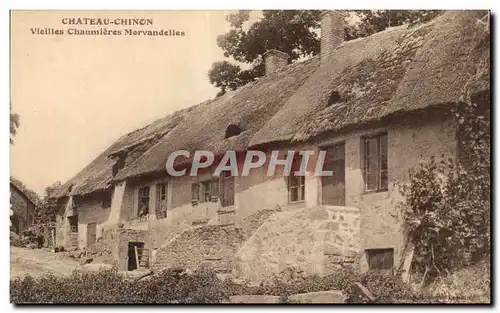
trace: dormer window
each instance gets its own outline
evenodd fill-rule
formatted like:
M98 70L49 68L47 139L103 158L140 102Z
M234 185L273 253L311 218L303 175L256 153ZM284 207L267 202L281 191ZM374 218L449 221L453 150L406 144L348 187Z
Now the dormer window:
M341 98L340 94L336 91L335 90L331 92L328 101L328 106L329 106L336 103L341 102Z
M113 177L116 176L119 171L125 167L125 161L126 155L125 153L121 153L116 157L116 161L112 168L112 175Z
M225 139L239 135L242 131L242 130L238 125L234 124L231 124L227 127L225 135Z

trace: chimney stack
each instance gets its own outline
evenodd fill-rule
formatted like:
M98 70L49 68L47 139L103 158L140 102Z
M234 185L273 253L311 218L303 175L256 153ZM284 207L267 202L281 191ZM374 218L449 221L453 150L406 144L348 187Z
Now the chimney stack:
M266 75L275 72L284 67L288 65L289 54L273 49L272 49L264 53L263 56L265 64L265 71Z
M332 55L334 50L344 41L344 14L340 11L336 11L328 10L323 12L321 16L321 49L320 53L321 63L322 63L328 59L328 57Z

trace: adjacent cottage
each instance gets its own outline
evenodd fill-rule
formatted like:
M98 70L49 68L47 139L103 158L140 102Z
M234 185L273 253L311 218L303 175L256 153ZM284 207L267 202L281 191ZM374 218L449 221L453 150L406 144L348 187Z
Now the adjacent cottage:
M34 192L28 190L20 181L13 177L10 177L10 208L12 212L10 217L11 225L11 230L18 234L20 234L34 224L35 220L35 212L38 201Z
M116 263L121 269L134 269L139 267L196 266L204 262L219 264L229 258L239 274L254 279L291 268L310 274L323 274L338 265L350 263L365 269L391 270L400 264L405 241L401 214L396 207L401 198L396 185L408 180L408 170L431 157L457 158L460 146L450 110L461 103L465 91L478 101L489 103L489 66L489 30L477 21L489 14L485 11L449 11L424 24L394 27L368 37L344 42L342 13L327 10L322 17L321 54L308 60L288 65L288 55L274 49L265 54L266 76L235 91L175 113L122 137L52 195L58 199L57 240L59 245L87 248L98 241L111 242ZM272 150L282 151L282 158L287 157L287 151L326 150L325 169L333 171L333 176L284 176L281 167L270 177L266 175L267 163L261 168L251 170L248 176L213 175L214 168L207 168L196 176L169 177L165 169L165 162L171 153L180 150L208 150L219 159L228 150L235 150L238 160L242 160L247 150L261 150L269 156ZM186 157L175 165L189 167L192 159ZM313 173L311 165L306 171Z

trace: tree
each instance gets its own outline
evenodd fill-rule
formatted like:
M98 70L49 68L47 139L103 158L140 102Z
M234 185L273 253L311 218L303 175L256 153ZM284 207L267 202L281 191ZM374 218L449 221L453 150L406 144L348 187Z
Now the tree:
M222 94L229 90L233 90L252 81L256 78L264 75L264 69L262 55L270 49L276 49L286 53L290 56L290 63L301 57L305 57L319 53L320 43L319 36L315 30L319 30L319 24L321 11L315 10L264 10L262 19L252 24L245 30L245 24L250 18L250 11L242 11L229 15L225 18L230 25L230 31L217 37L217 44L224 52L225 57L247 65L249 69L243 69L238 65L225 61L215 62L208 74L211 83L220 88Z
M43 224L51 222L55 222L57 213L57 205L54 200L50 198L50 194L54 191L62 186L62 183L59 181L57 181L45 188L45 193L44 198L37 209L36 216L36 222Z
M17 129L20 125L20 118L19 114L15 113L12 113L12 107L10 103L10 111L11 109L10 116L10 144L12 144L14 143L13 138L16 134L17 133Z
M290 57L289 62L293 62L301 58L308 57L318 54L320 50L320 39L319 35L321 10L264 10L262 18L248 27L246 25L250 18L250 11L241 11L237 13L228 15L226 19L230 26L230 30L217 38L217 44L224 52L224 56L249 68L244 69L239 65L226 60L214 62L208 73L209 80L215 86L220 88L219 96L223 94L228 90L234 90L248 83L265 74L262 56L267 50L274 49L287 53ZM409 23L422 22L434 17L439 11L420 10L416 11L392 11L384 10L374 11L367 10L363 11L347 11L345 15L346 20L345 39L349 40L370 35L383 30L389 27ZM356 24L351 22L353 15L358 17Z

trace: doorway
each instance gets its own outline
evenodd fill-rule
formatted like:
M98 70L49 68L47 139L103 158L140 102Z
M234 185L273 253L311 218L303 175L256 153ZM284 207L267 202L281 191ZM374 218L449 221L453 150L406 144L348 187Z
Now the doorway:
M138 269L140 261L141 260L144 247L144 242L129 242L128 245L128 271L132 271Z
M92 245L96 242L96 223L90 223L88 224L87 225L87 247L91 246Z
M73 247L77 247L78 245L78 215L68 216L68 220L70 228L70 245Z

